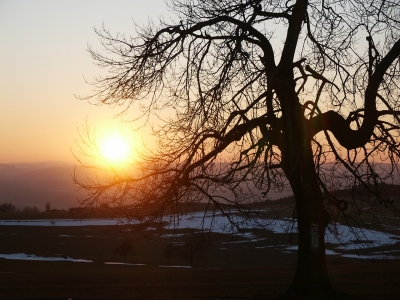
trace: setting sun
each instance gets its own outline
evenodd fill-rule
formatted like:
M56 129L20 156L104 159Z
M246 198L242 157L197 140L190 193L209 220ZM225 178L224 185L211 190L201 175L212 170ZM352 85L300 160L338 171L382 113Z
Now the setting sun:
M131 148L128 142L120 135L113 135L104 138L99 145L99 149L101 153L105 160L109 163L118 163L125 162L128 160Z

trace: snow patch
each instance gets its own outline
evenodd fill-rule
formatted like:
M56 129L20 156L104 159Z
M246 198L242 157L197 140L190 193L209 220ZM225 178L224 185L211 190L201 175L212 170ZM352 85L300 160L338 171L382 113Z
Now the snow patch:
M0 258L2 258L12 260L24 260L45 261L63 261L82 262L94 262L91 260L79 259L75 259L68 257L47 257L37 256L32 254L18 253L15 253L11 254L0 254Z

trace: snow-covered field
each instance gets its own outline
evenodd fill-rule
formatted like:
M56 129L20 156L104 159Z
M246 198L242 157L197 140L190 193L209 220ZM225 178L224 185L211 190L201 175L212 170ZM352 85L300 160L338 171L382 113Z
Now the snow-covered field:
M348 226L337 224L335 228L327 228L325 235L325 239L327 247L326 255L339 255L343 257L366 259L400 259L400 236L382 231L362 230L355 232ZM182 216L180 220L171 221L168 228L183 229L191 229L198 230L211 228L213 232L222 233L220 234L236 232L236 236L239 238L235 243L257 243L254 247L261 248L277 247L284 252L293 252L297 250L297 246L277 245L272 245L265 237L261 237L252 232L253 225L245 222L241 223L239 218L240 228L245 231L242 233L237 232L237 228L233 227L226 218L221 215L206 215L200 212L189 215ZM81 220L67 219L55 219L53 220L0 220L0 226L101 226L116 225L120 224L117 220L109 219L85 219ZM287 232L290 227L292 231L296 231L296 229L289 220L263 220L263 223L268 225L264 228L277 234L281 234ZM10 255L0 254L0 258L17 259L38 259L34 256L29 256L22 254L14 254ZM368 254L359 255L354 252L361 248L370 250ZM390 250L380 250L381 246L393 245ZM70 258L61 258L61 260L67 260ZM259 246L263 242L266 246ZM339 235L334 235L335 231Z
M0 220L0 226L100 226L117 225L118 223L115 219L84 219L80 220L70 219L54 219L52 220Z

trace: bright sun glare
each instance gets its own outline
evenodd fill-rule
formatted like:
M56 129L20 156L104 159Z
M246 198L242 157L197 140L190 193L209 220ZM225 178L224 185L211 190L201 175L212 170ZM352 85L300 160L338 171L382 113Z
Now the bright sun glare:
M109 163L114 163L112 164L118 163L127 162L130 152L131 148L127 141L120 135L113 135L104 138L99 145L99 149L101 153L105 160Z

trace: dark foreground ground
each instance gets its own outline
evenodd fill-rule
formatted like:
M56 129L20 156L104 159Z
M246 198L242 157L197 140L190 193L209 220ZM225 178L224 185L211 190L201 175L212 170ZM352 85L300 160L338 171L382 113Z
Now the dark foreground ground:
M106 264L110 262L124 262L125 258L114 253L114 249L124 241L126 233L111 226L83 226L79 227L39 226L0 226L0 254L24 253L44 257L66 257L89 260L93 262L7 260L0 258L0 300L9 299L201 299L271 299L285 292L293 278L296 258L295 252L281 251L282 237L270 232L253 232L259 239L254 241L218 234L212 236L213 244L202 249L192 261L193 268L182 268L189 266L190 262L187 256L172 255L169 262L163 253L166 245L171 241L171 237L156 237L134 240L135 251L126 257L127 264ZM336 256L327 256L332 283L335 288L360 297L373 300L400 300L400 259L390 261L347 259ZM184 230L177 233L183 243L187 232Z
M107 265L99 263L47 262L1 260L0 287L1 299L139 299L270 299L285 291L294 271L293 267L239 268L214 269L198 268L189 269L165 268L154 266ZM400 299L400 263L376 263L370 264L337 265L330 267L331 277L333 284L336 288L358 296L370 299Z

